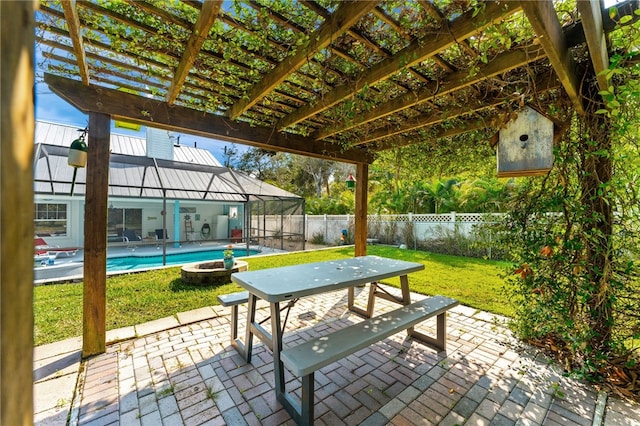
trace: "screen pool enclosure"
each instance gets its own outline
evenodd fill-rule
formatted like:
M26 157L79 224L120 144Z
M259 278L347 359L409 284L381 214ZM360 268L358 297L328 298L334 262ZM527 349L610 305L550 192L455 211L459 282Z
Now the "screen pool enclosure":
M237 219L243 232L226 236L229 242L246 244L247 250L251 245L291 251L304 249L305 243L305 203L303 198L229 168L154 158L143 155L132 155L112 153L110 157L109 180L109 199L136 200L154 200L158 206L157 210L162 212L162 228L170 231L172 222L165 213L168 203L217 203L227 205L240 205ZM73 195L71 191L74 168L68 166L67 161L70 147L40 143L35 146L34 173L34 190L36 197L59 197L83 201L86 188L86 170L78 168ZM184 242L162 238L158 240L163 249L162 254L166 255L165 245Z

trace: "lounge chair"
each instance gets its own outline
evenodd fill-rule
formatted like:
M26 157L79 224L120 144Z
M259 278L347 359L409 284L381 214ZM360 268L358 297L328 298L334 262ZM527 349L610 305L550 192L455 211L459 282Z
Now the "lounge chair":
M156 229L155 232L157 241L158 240L162 240L166 238L168 241L169 237L169 236L165 229L165 231L164 233L162 229Z
M61 247L48 244L42 237L34 237L34 257L42 257L49 256L58 257L58 255L64 254L67 256L73 256L78 252L79 248L61 248Z
M139 242L143 239L132 229L124 229L123 234L123 236L128 244L128 247L135 247L135 243Z

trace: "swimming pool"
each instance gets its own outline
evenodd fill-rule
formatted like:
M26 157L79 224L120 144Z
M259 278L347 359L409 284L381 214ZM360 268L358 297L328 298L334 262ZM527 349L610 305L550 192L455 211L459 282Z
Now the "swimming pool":
M141 269L163 266L163 259L162 255L128 255L130 256L114 257L107 258L107 272L123 271ZM166 255L166 265L182 265L182 264L202 261L223 259L223 249L213 250L180 253L171 253ZM243 256L249 256L261 253L257 250L249 250L248 255L246 250L237 250L237 254Z

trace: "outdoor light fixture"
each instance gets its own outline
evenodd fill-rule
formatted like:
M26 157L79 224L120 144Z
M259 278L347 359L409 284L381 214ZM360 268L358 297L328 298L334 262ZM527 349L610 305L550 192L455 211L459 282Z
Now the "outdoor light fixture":
M356 179L354 178L352 173L350 173L347 178L346 181L346 185L347 189L354 189L355 187Z
M70 148L68 158L68 165L74 167L73 177L71 187L71 191L70 195L73 195L77 171L79 167L85 168L87 160L87 146L85 142L85 138L87 133L87 128L78 131L83 131L80 137L72 142Z

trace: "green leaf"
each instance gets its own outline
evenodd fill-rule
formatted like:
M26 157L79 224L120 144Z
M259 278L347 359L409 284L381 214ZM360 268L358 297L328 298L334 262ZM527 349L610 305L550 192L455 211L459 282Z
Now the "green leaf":
M620 20L620 24L625 24L631 21L632 20L632 16L628 15L624 15L626 16L622 16Z

